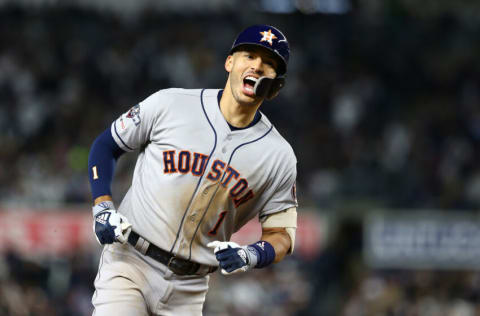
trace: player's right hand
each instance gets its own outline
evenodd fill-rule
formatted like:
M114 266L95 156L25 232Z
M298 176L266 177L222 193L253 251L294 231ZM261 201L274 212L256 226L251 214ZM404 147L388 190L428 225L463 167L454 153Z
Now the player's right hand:
M127 242L129 234L130 234L132 225L128 222L127 218L119 213L115 210L112 202L106 201L98 204L93 207L94 221L93 228L97 241L100 245L111 244L114 242L119 242L123 244Z

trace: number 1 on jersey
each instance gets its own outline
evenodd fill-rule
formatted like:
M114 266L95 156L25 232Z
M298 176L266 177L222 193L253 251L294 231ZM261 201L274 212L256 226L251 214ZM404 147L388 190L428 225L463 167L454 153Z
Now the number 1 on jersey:
M99 178L98 176L97 167L98 166L93 166L92 169L93 176L93 180L95 180Z
M218 229L224 220L226 216L227 212L228 211L222 211L219 215L219 217L215 225L208 233L209 235L214 236L217 234L218 230Z

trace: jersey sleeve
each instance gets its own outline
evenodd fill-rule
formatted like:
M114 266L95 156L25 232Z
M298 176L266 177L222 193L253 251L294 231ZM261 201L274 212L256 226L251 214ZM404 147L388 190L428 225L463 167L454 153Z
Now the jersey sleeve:
M298 207L298 204L296 194L296 178L297 174L296 165L296 160L287 164L290 166L283 166L285 171L282 176L276 184L276 188L275 189L259 214L261 218L267 215L279 212L286 209L294 207Z
M125 151L133 151L139 148L150 140L154 127L163 109L162 104L161 91L159 91L133 107L123 114L111 124L111 133L118 146Z

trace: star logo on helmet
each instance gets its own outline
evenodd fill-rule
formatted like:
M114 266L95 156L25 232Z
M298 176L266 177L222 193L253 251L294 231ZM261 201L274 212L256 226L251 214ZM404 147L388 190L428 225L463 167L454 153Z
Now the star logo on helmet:
M267 30L269 31L260 32L261 35L263 36L260 42L266 41L267 42L272 46L273 44L273 40L278 38L272 33L271 29Z

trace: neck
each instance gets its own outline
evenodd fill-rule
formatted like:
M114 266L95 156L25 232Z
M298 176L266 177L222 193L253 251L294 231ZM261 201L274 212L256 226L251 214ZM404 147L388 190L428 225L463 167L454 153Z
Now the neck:
M220 108L223 115L229 124L235 127L242 128L248 126L253 120L257 111L260 106L262 102L260 101L254 103L242 104L236 101L236 99L234 98L228 82L223 92L220 102Z

